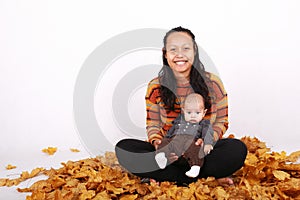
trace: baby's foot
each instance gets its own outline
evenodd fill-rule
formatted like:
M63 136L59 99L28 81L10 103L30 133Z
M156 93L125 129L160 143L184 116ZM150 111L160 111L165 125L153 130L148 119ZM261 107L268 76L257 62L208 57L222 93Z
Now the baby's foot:
M160 169L164 169L166 167L167 163L167 159L164 152L162 152L157 154L156 153L155 159Z
M192 166L190 170L185 173L188 177L194 178L198 176L200 172L200 166L199 166L193 165L195 166Z

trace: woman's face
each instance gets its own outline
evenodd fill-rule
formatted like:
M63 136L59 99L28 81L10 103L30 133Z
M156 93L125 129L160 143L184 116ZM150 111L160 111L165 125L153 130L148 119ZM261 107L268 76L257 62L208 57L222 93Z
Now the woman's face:
M192 39L187 33L183 32L174 32L169 35L166 42L166 50L165 57L175 76L176 77L189 77L189 76L194 59L195 53L193 40Z

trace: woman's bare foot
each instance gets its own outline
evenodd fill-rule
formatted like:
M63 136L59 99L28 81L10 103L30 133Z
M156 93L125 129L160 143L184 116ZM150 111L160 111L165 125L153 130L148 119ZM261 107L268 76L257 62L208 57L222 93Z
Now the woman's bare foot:
M231 178L227 177L223 178L216 179L220 186L233 186L234 184L233 180Z
M150 184L151 182L157 184L159 186L160 183L154 179L150 179Z

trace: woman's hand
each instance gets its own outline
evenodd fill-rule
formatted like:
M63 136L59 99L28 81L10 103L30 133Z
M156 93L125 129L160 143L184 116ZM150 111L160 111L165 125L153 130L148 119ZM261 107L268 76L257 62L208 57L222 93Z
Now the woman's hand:
M158 145L162 144L161 143L161 140L158 139L153 141L153 145L157 151Z
M200 146L202 146L203 145L203 141L200 137L195 143L195 145Z

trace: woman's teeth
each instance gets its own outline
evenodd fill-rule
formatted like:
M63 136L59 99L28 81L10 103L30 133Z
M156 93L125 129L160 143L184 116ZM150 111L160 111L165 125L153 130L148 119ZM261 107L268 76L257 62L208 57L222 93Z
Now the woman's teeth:
M184 61L180 61L175 63L178 65L184 65L186 63Z

